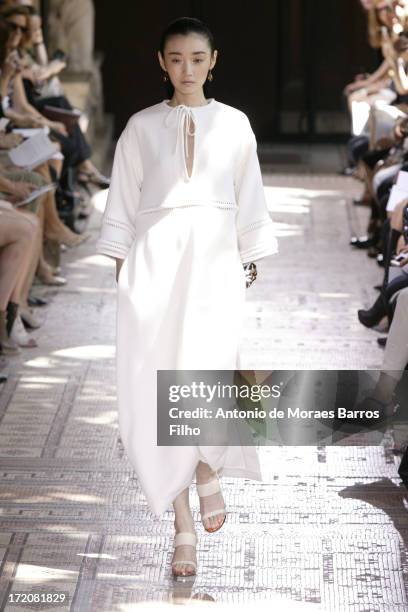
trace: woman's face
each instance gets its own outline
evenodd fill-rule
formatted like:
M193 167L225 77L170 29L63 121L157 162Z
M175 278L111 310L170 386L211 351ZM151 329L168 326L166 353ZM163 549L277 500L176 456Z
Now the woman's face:
M168 77L176 91L184 95L197 93L201 91L204 84L207 79L209 70L214 67L216 62L217 50L211 57L211 50L206 37L192 33L187 35L175 35L167 40L164 50L164 57L159 53L159 61L162 69L168 73Z
M27 21L26 17L23 15L13 15L7 18L7 22L10 26L12 31L9 42L9 47L13 49L19 47L22 42L22 37L28 32Z
M397 3L392 2L384 0L377 3L375 10L377 18L381 25L385 26L390 31L397 20L395 10Z

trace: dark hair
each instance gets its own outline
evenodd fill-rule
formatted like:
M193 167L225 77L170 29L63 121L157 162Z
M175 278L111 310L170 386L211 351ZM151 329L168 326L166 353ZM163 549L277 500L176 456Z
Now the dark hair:
M213 34L207 25L199 19L190 17L181 17L173 21L166 27L161 36L159 50L164 58L164 49L169 38L176 35L182 35L186 36L192 33L203 36L207 41L211 50L211 54L213 54L215 47L215 42ZM165 84L169 98L171 98L174 92L174 87L169 80ZM204 87L206 90L207 82Z
M5 6L4 8L0 9L0 14L2 18L7 19L12 16L16 15L23 16L29 16L30 12L29 7L28 7L21 5L13 5L11 6Z
M7 55L7 46L11 33L11 29L7 22L0 18L0 68L2 68L6 59Z
M167 41L171 36L178 35L183 35L185 36L191 33L199 34L200 35L207 39L212 54L215 48L215 44L213 35L208 26L198 19L189 17L181 17L171 22L166 28L162 34L160 42L160 50L162 55L164 56L164 49Z

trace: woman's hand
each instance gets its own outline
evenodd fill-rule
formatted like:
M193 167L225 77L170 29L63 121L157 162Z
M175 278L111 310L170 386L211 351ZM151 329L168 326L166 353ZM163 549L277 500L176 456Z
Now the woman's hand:
M49 63L48 68L50 72L50 74L55 75L59 74L62 71L67 67L67 65L66 61L58 59L54 59L56 60L53 60Z
M0 132L0 149L4 149L8 150L13 148L19 145L23 142L24 138L21 134Z
M2 67L2 78L8 80L14 77L16 73L21 72L22 68L21 63L17 54L15 51L8 54Z
M59 122L55 121L48 121L47 124L51 130L53 130L61 135L66 137L68 136L68 132L66 127L64 123Z
M400 246L397 250L397 254L399 255L401 254L406 255L405 259L399 261L400 267L403 267L408 264L408 245L405 244L402 248Z
M18 183L13 183L10 187L10 196L8 199L13 203L17 203L21 202L27 198L37 187L36 185L31 183L25 182L20 182Z
M20 128L32 128L34 129L44 127L44 123L34 117L30 115L19 115L18 117L14 116L10 117L15 125L16 125Z
M39 15L32 15L29 19L29 25L31 37L31 41L33 45L38 45L43 43L42 20Z
M360 89L363 89L365 85L365 80L361 79L363 80L356 81L349 84L344 88L344 94L347 96L356 91Z

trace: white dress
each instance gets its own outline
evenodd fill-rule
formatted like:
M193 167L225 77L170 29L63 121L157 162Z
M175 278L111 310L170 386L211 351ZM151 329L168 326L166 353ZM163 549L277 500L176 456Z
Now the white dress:
M176 496L192 482L197 462L202 459L221 475L262 480L256 448L249 446L156 446L157 407L156 402L156 370L233 370L239 367L238 348L244 313L245 291L245 276L242 264L276 253L277 245L273 224L266 205L254 134L246 114L212 98L207 105L196 107L180 106L170 107L166 100L138 112L131 117L117 144L108 199L96 248L97 252L124 260L118 279L116 333L116 363L119 428L122 441L152 512L158 516L167 510ZM187 160L192 151L192 170L190 176ZM192 150L188 138L194 132Z

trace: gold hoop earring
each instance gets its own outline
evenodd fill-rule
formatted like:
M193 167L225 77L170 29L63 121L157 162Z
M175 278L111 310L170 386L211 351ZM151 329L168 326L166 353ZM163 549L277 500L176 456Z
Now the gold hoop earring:
M210 68L208 75L208 81L212 82L213 80L213 75L211 71L211 70Z
M168 73L164 72L163 79L164 82L167 82L168 80L167 74Z

